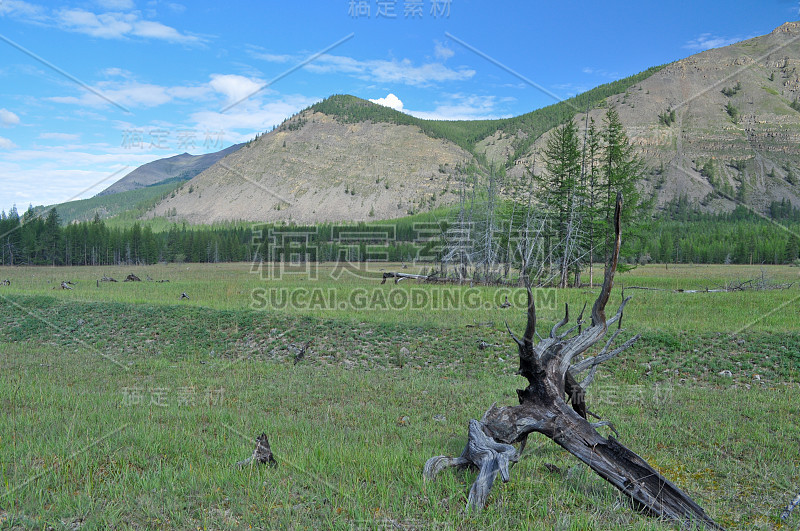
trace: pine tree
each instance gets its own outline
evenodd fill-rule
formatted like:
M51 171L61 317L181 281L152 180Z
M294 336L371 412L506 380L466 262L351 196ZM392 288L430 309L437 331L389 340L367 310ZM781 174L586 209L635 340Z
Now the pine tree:
M63 256L61 244L62 242L62 236L60 226L60 219L55 208L51 208L44 223L44 228L42 234L42 249L44 253L44 260L58 266L63 263Z
M800 238L795 234L791 234L788 240L786 245L785 256L786 261L792 263L800 257Z
M596 249L598 242L598 236L602 235L606 220L598 214L603 213L603 188L599 163L602 152L601 136L596 126L595 120L591 117L586 134L586 141L584 151L584 182L585 208L588 225L589 268L590 286L593 286L593 265L596 258Z
M651 203L641 200L637 185L642 177L645 167L643 160L636 154L616 110L612 108L607 111L604 121L604 127L601 133L604 142L603 151L602 173L604 194L602 207L606 226L605 233L604 253L607 261L612 244L614 203L617 193L622 193L625 202L622 211L623 242L637 234L637 225L642 223Z
M579 201L578 194L582 193L580 186L581 155L576 124L571 120L561 126L557 127L549 137L544 153L546 170L545 175L538 178L540 185L540 199L552 217L552 227L549 235L554 243L560 247L559 267L560 275L559 286L565 288L570 265L574 263L577 245L576 237L578 233L579 215L576 211Z

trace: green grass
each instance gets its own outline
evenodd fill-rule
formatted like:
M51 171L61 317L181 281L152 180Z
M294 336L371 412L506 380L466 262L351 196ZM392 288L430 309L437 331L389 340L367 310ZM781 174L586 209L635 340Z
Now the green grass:
M458 328L477 323L491 323L491 328L503 332L505 319L514 326L524 328L524 314L498 308L506 295L519 307L524 306L524 291L514 287L504 288L421 284L413 281L380 285L382 270L416 273L428 271L429 265L412 266L403 271L398 264L376 263L338 267L329 262L312 268L280 272L267 265L261 274L249 264L179 264L109 267L0 267L0 278L11 280L11 287L0 287L0 294L45 295L67 301L103 301L133 304L176 305L183 291L191 297L181 305L228 310L263 309L324 319L433 328ZM800 294L800 269L788 266L752 266L648 265L617 275L609 307L615 307L621 299L621 287L642 286L669 289L702 289L760 276L762 271L776 282L796 282L792 289L772 291L694 294L631 290L625 294L634 296L625 313L626 327L639 332L648 330L698 333L733 332L746 327L758 316L757 330L783 332L796 330L798 320L793 302ZM574 316L585 302L591 304L599 291L596 287L564 290L541 289L536 292L543 333L563 316L564 302L569 303ZM421 309L392 302L411 299L416 293L427 303ZM121 282L131 272L143 279L170 280L162 284L154 282L128 283ZM56 289L63 279L77 283L72 291ZM116 278L120 283L95 283L104 274ZM281 305L292 293L300 304ZM602 279L601 267L595 270L595 283ZM440 311L445 299L458 301ZM782 310L772 311L784 304L789 305ZM278 305L264 303L274 299ZM430 310L436 310L434 320Z
M300 528L667 529L671 527L633 511L620 495L552 442L535 436L507 484L497 483L481 516L461 513L475 472L444 471L434 484L421 479L422 466L430 456L461 453L469 419L478 418L492 403L513 404L523 380L516 376L515 350L502 323L505 318L516 331L524 325L520 309L370 311L350 309L318 310L250 310L250 290L266 286L298 288L314 284L346 293L356 290L446 289L402 283L397 286L343 276L340 280L261 280L241 265L200 266L195 264L140 268L4 268L0 275L13 283L0 292L0 528L249 529ZM796 302L740 331L742 325L800 295L795 288L780 292L698 294L634 291L624 318L625 333L643 333L642 340L602 370L587 397L591 410L614 422L621 440L691 495L722 524L735 530L778 527L778 514L800 486L800 426L800 348ZM692 288L733 278L749 278L758 267L644 267L618 276L618 284ZM252 437L266 431L280 466L237 469L233 465L253 452ZM543 335L560 315L563 298L577 303L592 296L587 290L564 290L553 308L542 310L540 331ZM103 272L121 279L129 272L172 281L94 285ZM304 360L294 366L292 345L314 337ZM768 268L775 280L796 278L796 268ZM76 280L73 291L52 290L54 280ZM480 288L481 301L492 301L497 288ZM480 338L493 346L481 352L476 344ZM192 295L191 301L177 301L182 290ZM561 473L550 472L544 464L556 465Z

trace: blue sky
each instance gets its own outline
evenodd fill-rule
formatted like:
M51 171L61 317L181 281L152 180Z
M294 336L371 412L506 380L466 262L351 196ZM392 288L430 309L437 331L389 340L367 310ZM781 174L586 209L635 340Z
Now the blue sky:
M607 82L714 47L770 32L782 23L800 18L798 2L570 2L442 0L209 1L97 0L47 2L0 0L0 209L55 203L94 195L142 163L187 151L194 154L219 150L277 125L286 117L333 93L346 93L380 101L422 118L473 119L511 116L527 112Z

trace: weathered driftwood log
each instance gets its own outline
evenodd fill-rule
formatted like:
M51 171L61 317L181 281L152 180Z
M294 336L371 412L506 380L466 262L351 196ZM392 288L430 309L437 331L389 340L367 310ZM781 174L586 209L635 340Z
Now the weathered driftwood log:
M568 307L564 318L551 329L549 337L541 338L536 331L536 312L533 294L528 286L527 327L521 340L510 332L518 347L520 362L518 374L528 379L527 388L518 390L519 406L489 407L480 421L471 420L467 445L460 458L433 457L426 463L423 474L429 481L447 466L473 466L481 471L471 489L467 510L481 510L497 473L508 481L508 463L516 460L530 434L536 432L543 434L568 451L631 499L635 507L651 515L675 521L685 525L721 529L693 500L640 457L612 437L605 438L595 430L609 422L588 422L584 393L592 381L599 365L622 352L638 339L636 335L615 349L610 346L622 330L616 330L598 353L575 362L577 358L606 337L610 325L621 320L624 308L629 299L624 299L615 315L607 320L605 310L613 283L620 247L620 213L622 198L618 194L615 212L615 244L600 293L591 310L591 323L583 330L582 312L575 325L563 333L558 331L569 322ZM512 445L516 443L523 445L518 454ZM572 408L566 403L565 394L572 400ZM579 381L578 376L587 371L588 375Z
M491 278L478 279L462 277L453 277L439 276L438 272L434 272L428 275L399 273L397 272L383 272L383 275L381 284L385 284L387 278L395 278L395 284L405 279L413 279L425 282L445 284L456 284L460 285L469 284L471 288L473 285L493 286L508 286L512 284L499 277L495 278Z
M517 450L509 444L499 443L485 434L480 423L472 419L469 424L469 435L467 444L460 457L455 458L440 456L431 458L426 462L423 473L425 479L432 479L444 468L455 466L461 467L474 466L481 470L470 490L468 500L468 507L482 508L498 473L505 483L510 479L509 467L511 462L516 462L518 458Z
M797 495L784 510L781 515L781 520L787 520L796 507L800 504L800 491Z
M710 288L700 289L675 289L673 290L669 289L649 287L633 286L627 287L626 285L625 289L634 290L662 291L666 292L679 293L710 293L727 292L732 290L722 288L708 289Z
M236 463L237 467L243 467L247 465L256 463L267 464L271 466L277 466L277 463L271 450L268 439L265 433L262 433L256 440L255 448L252 455L246 459Z
M748 291L783 290L790 289L794 284L794 282L781 284L772 282L762 269L762 276L744 281L733 282L711 289L707 288L701 289L670 289L635 286L625 287L625 289L630 289L656 291L663 291L677 293L714 293L725 292Z
M294 362L293 364L295 365L301 361L304 357L306 351L312 342L313 338L301 345L297 346L292 345L295 351Z
M133 274L129 274L125 279L124 282L140 282L141 280L140 278Z
M425 275L411 274L392 272L383 272L383 275L381 284L385 284L386 280L389 278L395 278L394 282L397 283L405 279L430 280L436 276L434 275Z

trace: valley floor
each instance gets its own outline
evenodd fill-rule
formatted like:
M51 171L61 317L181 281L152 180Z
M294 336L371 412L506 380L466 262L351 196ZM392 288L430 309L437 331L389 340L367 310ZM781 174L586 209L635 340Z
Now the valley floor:
M443 472L434 484L422 482L422 467L429 456L461 453L469 419L479 417L492 403L513 404L522 381L517 375L516 350L506 331L524 328L521 289L380 283L381 268L393 271L395 265L253 272L248 264L176 265L122 268L0 268L0 278L12 281L0 293L0 528L219 529L223 528L578 529L668 529L672 527L635 512L615 490L546 438L533 438L507 484L496 484L482 515L461 513L474 472ZM640 332L641 340L602 370L586 398L592 411L613 422L623 441L699 502L718 522L731 529L776 528L781 511L800 489L800 333L800 284L786 290L720 293L625 290L633 299L626 308L621 339ZM618 276L610 307L619 302L622 286L700 289L762 275L760 266L646 266ZM538 290L542 335L563 315L563 302L569 302L573 317L597 289ZM237 469L234 464L252 454L254 436L267 432L279 466ZM769 267L763 270L775 283L800 280L799 268ZM301 361L294 363L298 348L313 339ZM69 279L73 290L52 289ZM121 282L130 272L144 281ZM498 308L507 294L513 308ZM105 274L120 282L96 282ZM800 513L786 523L796 527Z

